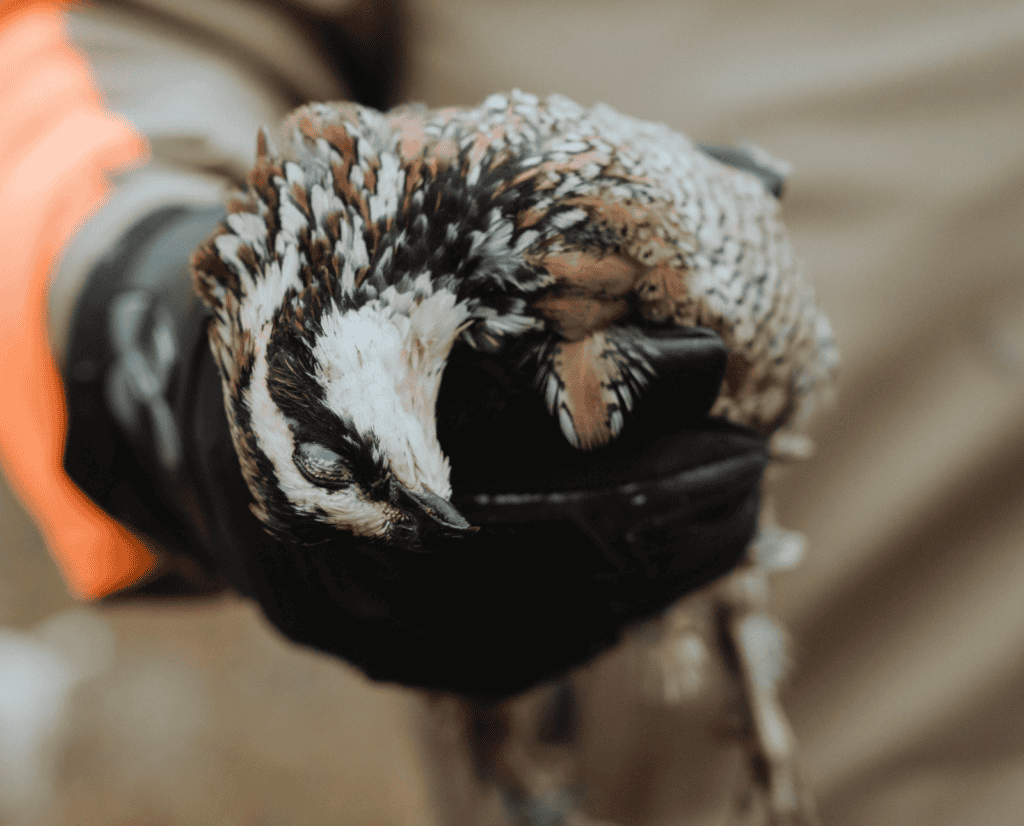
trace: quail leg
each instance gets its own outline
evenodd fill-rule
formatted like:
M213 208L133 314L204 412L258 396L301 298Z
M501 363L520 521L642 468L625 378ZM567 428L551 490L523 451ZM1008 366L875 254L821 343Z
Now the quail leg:
M578 768L574 749L577 720L575 693L571 681L566 679L492 707L474 707L471 713L471 740L474 754L482 770L501 792L509 822L515 826L596 826L580 809Z
M798 762L795 738L778 696L778 690L786 669L785 635L775 620L764 612L767 589L764 571L750 565L731 575L721 588L720 633L741 685L749 721L748 744L754 779L763 791L770 826L816 826L819 822L812 798L803 780Z
M612 826L589 816L583 810L575 738L576 716L574 689L568 679L533 690L507 701L492 705L475 704L446 695L434 695L421 705L420 721L428 754L423 755L431 772L439 826Z

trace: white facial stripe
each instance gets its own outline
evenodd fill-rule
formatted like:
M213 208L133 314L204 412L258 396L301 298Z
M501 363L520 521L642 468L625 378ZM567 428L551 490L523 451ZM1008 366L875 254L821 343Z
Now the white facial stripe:
M313 348L318 380L325 389L327 406L350 421L361 434L375 434L395 476L406 486L418 491L424 484L440 496L450 496L449 468L436 437L435 408L445 359L468 314L465 305L457 304L453 294L443 290L405 308L408 314L396 313L394 304L376 300L357 310L336 311L321 318L322 333Z
M273 466L281 489L291 503L300 513L313 514L318 508L327 514L326 521L360 536L378 536L383 533L388 521L383 504L363 499L357 487L336 491L329 491L308 482L298 470L292 458L295 447L293 435L283 415L271 398L267 382L268 370L266 348L271 326L266 324L257 337L256 352L252 381L244 396L252 417L251 432L255 435L258 444Z

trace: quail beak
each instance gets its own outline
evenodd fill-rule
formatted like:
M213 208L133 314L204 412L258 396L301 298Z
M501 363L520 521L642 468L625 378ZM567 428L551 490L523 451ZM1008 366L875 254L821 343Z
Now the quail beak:
M428 490L417 492L410 490L396 481L393 490L393 498L409 519L409 524L396 530L394 536L396 542L410 550L419 551L430 550L423 547L424 540L429 538L444 539L464 539L478 532L480 527L471 525L450 502Z

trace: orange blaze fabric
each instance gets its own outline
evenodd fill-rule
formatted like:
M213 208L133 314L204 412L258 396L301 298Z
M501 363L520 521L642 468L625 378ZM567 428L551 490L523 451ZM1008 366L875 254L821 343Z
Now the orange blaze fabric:
M16 495L34 517L71 591L78 597L92 600L136 582L154 568L157 559L139 539L96 507L64 474L62 460L66 434L66 409L60 377L48 343L46 317L48 280L66 242L101 204L109 189L108 172L142 162L149 151L145 139L104 108L84 60L64 39L62 4L50 2L0 2L0 172L0 464Z

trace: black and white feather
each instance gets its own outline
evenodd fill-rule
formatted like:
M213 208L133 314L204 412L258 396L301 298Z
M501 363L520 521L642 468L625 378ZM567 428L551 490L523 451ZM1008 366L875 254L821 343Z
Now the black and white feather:
M288 117L274 143L262 129L248 189L233 201L224 226L194 256L197 288L214 315L209 337L222 377L231 432L257 516L274 532L293 540L318 541L338 530L385 540L417 533L408 506L426 512L429 524L456 532L466 527L448 504L451 473L436 436L434 409L447 356L457 340L493 353L511 341L532 341L537 386L567 439L582 450L597 447L619 434L631 406L657 372L636 327L704 325L719 332L731 353L726 382L712 413L766 432L801 426L836 361L830 330L799 275L773 199L754 175L721 164L667 127L631 119L603 105L588 109L556 95L544 100L516 92L491 96L478 108L430 110L411 106L384 113L351 104L310 104Z

